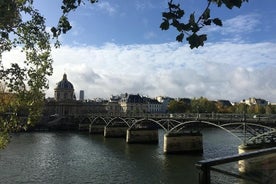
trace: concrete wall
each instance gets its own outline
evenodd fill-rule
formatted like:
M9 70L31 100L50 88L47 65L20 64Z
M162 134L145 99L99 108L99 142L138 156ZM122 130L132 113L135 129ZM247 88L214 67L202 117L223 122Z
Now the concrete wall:
M128 128L129 127L105 127L104 130L104 136L107 137L124 137L125 139L126 135L126 132Z
M182 134L184 135L179 134L175 135L171 135L165 134L164 137L164 145L163 149L164 153L184 153L195 152L202 153L203 151L202 135Z
M92 134L102 134L103 136L104 132L105 125L91 125L90 123L89 128L89 133Z
M79 131L88 131L89 129L90 124L79 124Z
M156 129L128 129L127 131L126 142L129 143L158 143L158 130Z
M239 168L239 172L244 173L257 173L261 176L260 177L263 175L269 176L271 173L275 171L276 165L276 154L274 153L263 156L261 156L249 159L242 160L238 161ZM238 150L239 154L255 151L262 149L247 149L242 146L239 146ZM273 177L276 179L276 176L275 173Z

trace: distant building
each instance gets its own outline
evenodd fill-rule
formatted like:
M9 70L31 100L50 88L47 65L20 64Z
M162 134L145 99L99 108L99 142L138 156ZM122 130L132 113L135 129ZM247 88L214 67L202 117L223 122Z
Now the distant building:
M143 113L147 112L147 106L142 97L138 94L136 95L124 93L126 94L122 95L121 94L121 98L119 102L119 103L122 109L122 112L125 113Z
M64 73L63 78L59 83L58 81L56 88L54 89L55 99L56 101L71 100L75 100L76 98L74 94L74 88L72 84L72 83L67 80L67 75L65 74Z
M146 112L149 113L160 113L164 112L162 110L162 103L158 102L157 99L147 98L149 97L143 97L143 99L147 106L147 108Z
M162 113L164 113L168 112L168 106L170 102L170 101L174 100L174 99L170 97L159 96L155 98L158 99L156 100L162 104L162 111L161 109Z
M216 103L217 103L223 107L231 107L232 105L232 103L228 100L217 100Z
M250 98L246 100L245 99L240 102L243 103L244 103L250 106L253 105L258 105L262 106L269 105L269 102L266 100L258 98Z
M66 73L65 75L64 73L63 78L59 83L58 81L56 88L54 89L55 95L54 99L48 98L45 105L44 111L44 115L47 116L53 115L66 116L70 115L71 116L76 116L85 114L98 113L103 113L107 112L106 109L106 104L102 102L90 101L77 101L74 93L74 89L73 84L69 81L68 81ZM84 98L84 91L83 94L82 96L80 91L80 99Z
M82 101L84 101L84 90L80 90L79 96L79 100Z

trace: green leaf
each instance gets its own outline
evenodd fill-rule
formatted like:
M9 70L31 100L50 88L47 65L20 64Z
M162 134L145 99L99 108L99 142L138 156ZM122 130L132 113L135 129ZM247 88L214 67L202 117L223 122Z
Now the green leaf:
M232 2L233 6L235 6L239 8L240 8L242 4L242 0L229 0Z
M168 20L164 20L161 24L160 26L161 30L168 30L169 28L169 21Z
M213 23L217 25L218 26L222 26L222 22L219 18L215 18L214 20L213 18Z
M204 45L204 41L208 40L207 39L207 35L206 34L200 35L199 36L195 33L190 36L188 37L187 38L186 40L189 42L190 46L191 49L196 48L200 47L198 46L202 46Z
M189 24L190 23L191 24L195 24L195 20L194 13L190 14Z
M213 22L209 19L203 22L205 25L211 25L211 22Z
M184 14L184 10L179 9L177 12L178 18L182 18Z
M244 0L222 0L222 1L226 6L227 8L231 9L235 6L239 8L240 8L243 1Z
M51 31L52 32L54 37L58 36L57 35L57 30L54 26L53 28L52 26Z
M174 21L170 24L173 26L180 32L181 31L181 27L179 21L175 19L172 20Z
M184 37L184 33L180 33L176 38L176 39L178 42L182 42Z
M167 19L172 19L174 17L172 13L168 12L164 12L163 11L162 16Z

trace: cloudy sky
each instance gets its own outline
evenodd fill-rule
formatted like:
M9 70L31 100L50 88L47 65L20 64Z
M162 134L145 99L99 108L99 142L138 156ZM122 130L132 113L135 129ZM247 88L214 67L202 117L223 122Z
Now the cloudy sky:
M204 30L208 35L208 39L204 47L191 50L186 42L179 43L174 40L177 33L174 29L167 31L162 31L159 27L162 20L162 12L167 10L167 0L134 0L130 1L120 0L100 0L94 6L88 3L69 15L73 28L69 33L61 37L62 45L59 49L53 49L54 73L49 79L50 88L47 92L47 96L53 96L56 83L60 81L65 72L69 80L73 83L77 98L80 90L85 90L85 98L109 98L109 96L124 93L147 95L151 97L162 96L194 98L202 96L212 100L221 99L227 99L233 101L239 101L250 97L263 98L276 103L276 0L258 1L250 1L238 9L229 10L224 7L218 8L213 5L211 15L219 17L223 20L223 27L212 26ZM60 5L57 0L36 0L36 6L46 17L49 28L57 23L58 16L61 14ZM187 14L195 11L197 15L204 9L205 1L184 0L176 2L181 2ZM5 55L7 61L12 54L14 60L18 52L14 51Z

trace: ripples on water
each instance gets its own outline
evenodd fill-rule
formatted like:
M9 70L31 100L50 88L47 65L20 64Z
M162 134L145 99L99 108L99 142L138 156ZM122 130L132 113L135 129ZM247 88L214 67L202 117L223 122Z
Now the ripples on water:
M235 138L228 134L216 129L209 129L203 133L204 139L204 156L192 155L165 155L163 152L163 132L159 131L159 144L155 145L131 144L126 144L124 139L112 138L105 138L100 135L90 135L86 133L52 132L22 133L13 135L12 141L6 149L0 151L0 183L10 184L19 183L35 183L59 184L78 183L116 183L146 184L161 183L165 184L170 183L176 184L179 183L197 183L198 173L194 165L198 160L236 154L239 141Z

